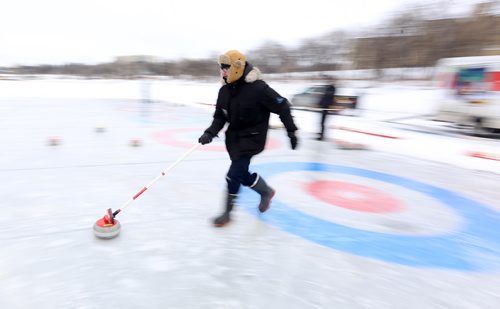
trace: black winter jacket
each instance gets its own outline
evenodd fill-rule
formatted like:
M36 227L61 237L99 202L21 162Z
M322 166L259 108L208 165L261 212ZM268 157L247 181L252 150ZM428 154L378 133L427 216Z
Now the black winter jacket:
M330 84L328 85L326 85L325 88L323 95L320 100L319 105L321 108L326 109L331 108L331 106L333 103L334 98L336 89L334 85Z
M266 141L269 124L270 112L278 114L287 131L292 132L297 130L292 117L288 100L281 96L261 79L261 75L260 71L247 62L243 76L236 82L222 86L219 91L215 110L212 123L205 131L214 136L228 123L225 142L227 150L231 159L236 159L243 155L254 155L260 153L264 149Z

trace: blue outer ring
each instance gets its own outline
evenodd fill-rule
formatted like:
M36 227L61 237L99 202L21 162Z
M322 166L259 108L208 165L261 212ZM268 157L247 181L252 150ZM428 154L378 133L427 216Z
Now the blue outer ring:
M345 174L374 179L397 185L429 196L455 210L464 220L463 229L446 235L432 236L418 236L396 235L362 230L334 223L307 214L284 204L274 197L271 209L262 216L255 210L260 196L246 188L241 192L239 205L262 220L281 229L321 245L357 255L415 267L443 268L472 271L500 269L500 214L480 203L444 189L406 178L359 168L309 162L286 162L263 164L251 167L266 179L280 173L298 171L318 171Z

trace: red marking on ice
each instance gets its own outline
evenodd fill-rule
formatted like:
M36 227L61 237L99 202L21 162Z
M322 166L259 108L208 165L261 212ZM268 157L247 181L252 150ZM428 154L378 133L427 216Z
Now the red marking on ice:
M349 128L340 126L334 126L335 129L347 131L351 132L364 134L378 137L394 139L400 139L401 137L383 134L369 132L356 129Z
M356 211L375 213L381 213L398 211L403 208L399 200L381 191L368 187L356 184L337 181L317 181L306 184L306 191L313 196L318 199L329 204L340 207Z
M197 143L198 136L197 136L190 141L186 141L178 139L176 135L180 135L184 134L188 135L193 132L198 133L200 136L203 132L205 128L179 128L177 129L169 129L156 132L152 134L152 138L160 142L160 143L181 148L191 148L196 141ZM198 149L203 150L225 152L226 150L224 145L209 145L204 145ZM278 148L282 145L278 140L267 137L266 149L274 149ZM218 135L223 136L224 132L221 131ZM218 138L216 137L214 140Z
M482 152L469 152L466 154L472 157L478 158L491 160L500 161L500 155L491 154Z

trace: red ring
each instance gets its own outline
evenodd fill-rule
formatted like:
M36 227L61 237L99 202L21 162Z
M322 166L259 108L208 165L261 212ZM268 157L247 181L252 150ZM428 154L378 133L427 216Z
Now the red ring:
M317 181L306 184L306 190L309 194L326 203L339 207L361 212L380 213L393 212L401 210L403 207L399 200L381 191L369 187L356 184L337 181Z
M183 133L190 132L203 132L203 128L180 128L176 129L170 129L159 131L152 134L153 138L161 143L181 148L191 148L193 145L193 141L189 142L184 141L176 139L176 135ZM205 145L202 148L203 150L225 152L226 150L225 145ZM266 149L275 149L281 146L281 143L275 139L268 138L266 144Z

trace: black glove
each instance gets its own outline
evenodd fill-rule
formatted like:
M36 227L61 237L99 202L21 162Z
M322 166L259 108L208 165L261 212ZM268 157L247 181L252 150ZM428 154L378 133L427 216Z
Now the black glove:
M288 132L288 136L290 139L291 147L293 150L296 149L296 148L298 144L298 140L297 136L296 136L294 131L290 131Z
M211 133L205 132L199 137L198 142L202 144L203 145L207 144L212 142L213 137Z

